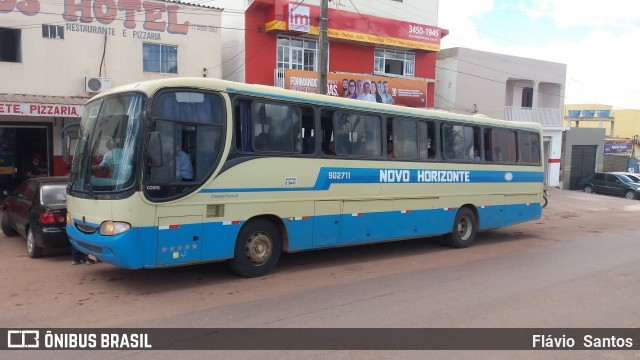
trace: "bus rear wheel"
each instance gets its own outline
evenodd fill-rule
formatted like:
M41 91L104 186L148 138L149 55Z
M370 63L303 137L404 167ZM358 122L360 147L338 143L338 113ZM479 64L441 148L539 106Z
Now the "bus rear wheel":
M475 213L470 209L466 207L462 207L458 211L456 215L451 233L445 235L445 240L449 246L457 248L464 248L469 246L474 242L477 229L477 219Z
M232 268L237 274L247 277L257 277L262 276L270 272L276 265L279 259L282 249L282 242L280 232L274 224L264 219L255 219L244 225L239 234L235 244L234 258L229 261Z

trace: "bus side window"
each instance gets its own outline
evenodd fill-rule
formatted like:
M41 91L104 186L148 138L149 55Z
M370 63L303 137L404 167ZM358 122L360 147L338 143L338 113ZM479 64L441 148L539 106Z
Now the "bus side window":
M330 110L322 109L320 115L320 127L321 145L322 153L326 156L336 156L335 141L335 135L333 129L333 116L334 112Z
M338 133L335 141L336 154L345 155L353 154L352 153L352 144L349 138L348 134L342 133Z
M243 101L240 101L240 141L236 140L236 144L239 144L242 151L268 152L287 154L313 153L313 109L295 106L291 104L270 102L264 101L252 101L249 113L243 107ZM307 148L305 151L303 142L306 137ZM244 144L251 139L251 146Z
M342 155L365 156L373 158L380 158L382 151L382 135L381 120L379 116L367 115L358 113L340 112L334 113L334 127L336 134L336 147L338 155Z
M251 101L242 99L235 102L234 116L235 120L236 144L237 149L244 152L251 151Z

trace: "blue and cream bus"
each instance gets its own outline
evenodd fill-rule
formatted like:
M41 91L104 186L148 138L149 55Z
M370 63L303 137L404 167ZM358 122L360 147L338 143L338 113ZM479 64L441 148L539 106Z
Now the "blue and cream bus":
M290 252L442 235L452 247L469 247L479 230L497 228L540 218L542 209L543 174L540 125L507 121L338 98L204 78L174 78L132 84L107 91L87 102L80 125L68 191L67 233L74 246L104 262L126 268L155 268L227 260L238 274L250 277L263 275L274 268L282 251ZM185 153L191 168L190 179L181 174L179 153Z

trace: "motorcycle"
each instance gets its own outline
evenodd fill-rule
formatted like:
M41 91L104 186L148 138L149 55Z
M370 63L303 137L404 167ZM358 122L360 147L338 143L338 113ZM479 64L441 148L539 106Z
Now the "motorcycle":
M544 187L546 188L543 188L543 200L542 207L545 208L548 204L548 199L550 195L549 196L548 188Z

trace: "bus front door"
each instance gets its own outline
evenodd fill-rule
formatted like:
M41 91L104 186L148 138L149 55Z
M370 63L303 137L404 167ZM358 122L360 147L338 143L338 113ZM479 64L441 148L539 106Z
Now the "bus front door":
M199 261L201 258L202 216L178 216L174 217L162 217L158 218L158 233L157 237L158 241L157 254L157 261L158 265L170 265L189 262Z
M342 201L316 201L314 205L314 215L313 242L313 247L322 247L336 245L339 243L341 228Z

